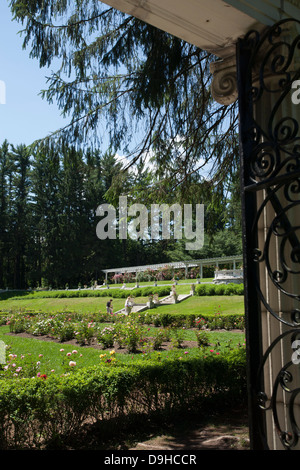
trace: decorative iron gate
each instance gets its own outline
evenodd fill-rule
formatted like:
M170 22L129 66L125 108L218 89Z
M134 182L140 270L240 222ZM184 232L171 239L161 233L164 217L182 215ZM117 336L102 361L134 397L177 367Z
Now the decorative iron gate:
M241 179L243 207L243 231L245 286L246 336L248 359L248 382L251 444L253 449L300 449L300 206L300 91L300 81L300 21L288 19L282 21L264 31L251 31L237 43L237 71L239 99L241 163Z

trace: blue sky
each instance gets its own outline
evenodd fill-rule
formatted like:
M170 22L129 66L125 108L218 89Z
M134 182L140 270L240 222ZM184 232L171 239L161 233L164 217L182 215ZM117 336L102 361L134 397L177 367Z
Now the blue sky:
M40 70L38 60L29 58L29 50L22 50L22 38L17 34L23 26L12 19L7 0L1 0L0 5L0 81L5 82L6 96L5 104L0 104L0 146L6 138L9 143L16 145L21 144L29 145L35 140L43 137L54 131L62 125L64 121L55 103L50 105L39 96L40 89L46 88L46 76L50 75L51 69L45 68Z

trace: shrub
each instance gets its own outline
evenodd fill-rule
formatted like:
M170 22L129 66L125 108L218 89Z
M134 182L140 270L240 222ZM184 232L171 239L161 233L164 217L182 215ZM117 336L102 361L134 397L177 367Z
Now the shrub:
M129 353L130 352L135 353L138 349L138 347L142 345L145 341L144 337L145 333L144 329L133 319L129 319L125 324L119 324L116 330L116 341L120 347L125 347Z
M162 345L165 340L165 332L160 329L158 329L155 333L153 337L152 343L152 347L155 351L156 350L160 349Z
M70 341L68 340L74 339L75 335L74 324L71 322L67 321L63 321L61 322L56 324L56 326L54 332L54 336L57 337L60 342Z
M172 344L174 348L181 348L183 344L184 338L184 330L182 330L177 328L173 328L172 330L171 339Z
M222 400L225 406L229 400L236 404L238 400L243 400L246 388L245 363L245 350L240 348L223 355L210 352L205 354L198 350L184 354L178 351L167 359L161 359L159 354L152 361L141 359L127 365L112 361L62 376L54 375L44 379L40 377L18 380L0 380L0 449L23 449L27 448L44 449L51 446L67 445L79 433L84 422L91 420L104 428L111 418L115 426L122 417L140 415L151 419L152 413L159 413L165 416L170 412L187 409L197 409L207 401Z
M99 343L103 348L104 349L113 347L115 340L116 336L116 332L115 327L108 326L110 327L105 327L97 331L96 336Z
M92 339L95 334L95 327L94 323L88 322L82 320L79 324L77 324L75 332L75 337L79 344L81 345L90 344Z
M13 315L10 315L8 319L7 318L7 323L9 326L10 332L13 333L17 334L18 333L22 333L26 331L30 324L30 317L25 314L21 312Z
M242 284L228 283L230 284L221 284L217 285L213 284L201 284L196 286L195 289L195 294L199 296L212 295L243 295L244 291L244 285Z
M0 299L4 300L9 298L20 299L26 296L26 299L47 298L71 298L94 297L105 297L109 296L112 298L126 298L128 295L128 291L120 288L111 288L107 289L99 289L95 290L85 289L75 290L37 291L31 292L27 291L23 292L18 292L0 293ZM152 295L156 294L160 297L169 295L170 289L168 286L149 286L142 288L136 288L131 291L132 296L136 297Z
M138 313L131 313L131 317L141 324L152 324L157 327L163 326L166 327L172 325L178 327L195 327L199 329L208 328L210 329L223 328L230 330L235 328L244 329L245 323L244 314L204 314L197 318L194 314L185 313L187 314L153 313L149 311Z
M210 345L207 333L204 331L199 331L197 332L196 333L196 337L198 345L199 348L204 347L206 347Z

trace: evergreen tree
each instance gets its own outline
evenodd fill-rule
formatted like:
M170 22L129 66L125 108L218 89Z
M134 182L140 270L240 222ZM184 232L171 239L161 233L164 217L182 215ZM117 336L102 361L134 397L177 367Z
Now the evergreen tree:
M49 143L66 142L78 145L99 141L110 146L112 151L126 152L130 167L147 153L154 151L159 173L163 174L172 186L176 185L185 193L189 175L197 170L203 172L209 162L210 179L219 184L224 174L229 172L234 160L238 159L238 153L227 150L239 146L236 137L237 115L236 105L222 106L212 100L210 89L211 75L209 69L210 62L216 58L202 50L139 20L107 6L98 0L77 0L73 3L62 0L29 0L12 0L11 9L15 19L24 25L24 47L29 48L31 56L36 58L42 67L58 63L58 69L50 75L48 89L42 91L42 96L50 102L56 100L63 114L71 119L67 125L49 137ZM205 185L206 190L212 190L213 186Z
M30 169L31 163L30 154L28 148L23 144L16 147L12 146L12 158L14 163L13 194L13 201L11 219L11 225L10 229L12 234L11 255L13 262L13 271L14 275L13 282L14 287L18 289L26 287L27 248L30 242L30 238L31 234L28 230L29 204L29 193L31 184L30 177Z
M44 148L42 148L34 155L32 181L33 203L33 217L35 222L36 266L34 271L35 277L35 285L44 285L55 284L57 279L57 264L60 263L61 249L61 240L59 220L59 216L62 212L62 206L60 201L59 192L61 175L60 158L58 152Z
M9 262L9 253L11 250L11 236L10 227L12 217L11 210L11 201L13 200L11 192L12 188L13 163L9 144L7 140L5 140L0 148L0 287L4 287L8 285L12 282L11 271L11 266Z

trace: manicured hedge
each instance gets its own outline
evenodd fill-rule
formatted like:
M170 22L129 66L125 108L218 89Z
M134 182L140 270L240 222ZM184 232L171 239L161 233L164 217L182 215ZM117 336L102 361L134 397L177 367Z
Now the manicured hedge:
M125 289L111 287L108 289L99 289L93 290L89 289L67 290L58 290L24 291L7 291L0 293L0 300L6 300L10 298L24 298L28 299L41 298L70 298L93 297L101 297L126 298L130 293L135 297L143 297L148 295L157 293L161 297L166 296L170 294L170 286L146 286L148 287L135 288L129 291ZM244 285L231 283L229 284L200 284L195 286L195 294L199 296L224 295L243 295L244 291Z
M97 290L90 290L86 289L78 290L73 290L37 291L30 293L29 291L11 292L4 292L0 293L0 300L5 300L9 298L19 299L24 298L28 299L45 298L71 298L94 297L126 298L130 294L136 297L142 297L157 293L161 297L166 296L170 294L170 286L147 286L149 287L137 288L129 291L124 289L117 288L113 288Z
M243 295L244 293L244 285L242 284L228 283L230 284L200 284L195 287L195 294L199 296L225 295Z
M176 327L180 327L184 326L188 328L194 327L198 328L219 329L225 329L229 330L234 329L244 329L245 323L244 314L201 314L201 316L197 316L196 314L184 313L155 313L155 309L153 310L148 310L143 312L131 313L130 315L142 324L154 324L154 326L167 326L172 325Z
M167 414L177 410L199 408L208 401L222 400L225 407L228 400L235 403L244 397L246 388L245 361L245 349L239 348L223 356L210 352L190 352L186 355L180 352L168 359L153 361L142 359L131 364L123 365L116 363L98 366L81 370L65 376L51 376L45 379L39 378L12 380L0 380L0 449L46 448L64 446L79 434L85 420L91 420L104 427L113 418L114 424L123 418L130 419L130 416L145 415L149 419L153 413Z

